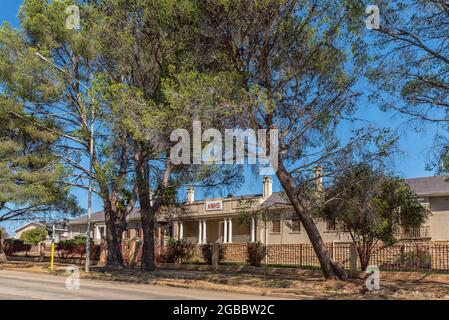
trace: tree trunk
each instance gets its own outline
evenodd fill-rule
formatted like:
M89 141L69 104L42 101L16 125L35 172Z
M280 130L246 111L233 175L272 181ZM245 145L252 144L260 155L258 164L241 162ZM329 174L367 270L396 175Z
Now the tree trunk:
M306 211L294 192L296 188L291 177L287 172L282 163L278 164L277 176L282 186L286 192L290 201L292 204L302 223L311 242L320 264L324 276L327 280L338 279L345 279L347 276L345 271L342 266L333 262L316 225L312 218Z
M136 176L140 206L141 220L143 232L143 245L142 252L141 269L145 271L151 271L155 270L154 236L155 216L155 210L152 205L151 200L151 194L149 176L149 165L144 156L142 156L137 158L136 165Z
M124 231L116 223L116 216L108 204L106 204L104 209L105 213L106 231L106 240L105 238L107 249L107 258L106 267L119 268L123 267L123 259L121 251L121 233Z
M369 244L363 243L365 244L357 244L357 249L360 261L361 267L361 271L366 271L370 261L372 248L372 245L368 243Z
M155 270L155 264L154 241L154 215L151 211L145 212L142 209L141 214L141 218L143 230L143 245L142 254L141 269L145 271L151 271Z
M0 239L0 264L8 263L7 262L7 258L3 248L3 241L4 240Z

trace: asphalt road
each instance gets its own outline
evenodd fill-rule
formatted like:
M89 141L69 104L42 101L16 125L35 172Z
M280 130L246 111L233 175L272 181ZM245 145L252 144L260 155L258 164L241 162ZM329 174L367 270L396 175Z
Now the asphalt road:
M179 288L142 284L130 284L122 282L111 282L80 279L80 290L70 290L66 288L66 277L34 273L0 270L0 300L83 300L168 300L216 300L221 299L226 300L230 299L249 300L276 299L272 297L253 295L239 294L228 292Z

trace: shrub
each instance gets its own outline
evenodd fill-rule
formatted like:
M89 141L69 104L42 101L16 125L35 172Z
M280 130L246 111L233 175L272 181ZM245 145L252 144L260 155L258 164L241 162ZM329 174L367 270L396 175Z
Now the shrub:
M12 255L19 252L27 252L32 249L31 248L31 244L25 244L22 240L14 239L5 239L4 242L4 250L6 255Z
M68 258L72 258L76 256L80 256L81 258L84 256L86 249L86 237L80 236L78 236L74 238L75 239L60 241L57 245L55 249L59 251L59 256L63 259ZM91 248L93 248L93 243L91 243Z
M189 243L184 240L180 240L170 239L165 247L161 250L160 254L156 258L157 263L170 263L183 262L189 260L193 255L194 245Z
M262 260L264 259L266 250L264 245L262 243L258 242L256 243L248 243L247 248L247 263L252 266L260 267L261 265Z
M419 250L410 252L403 253L396 259L395 263L401 265L402 268L411 269L430 269L432 265L432 258L430 254L424 250Z
M23 232L21 235L20 240L24 241L26 243L36 245L45 240L47 235L47 230L46 230L42 228L36 228Z
M201 245L201 254L204 261L208 264L212 264L212 251L213 245L211 244L203 244L205 245ZM219 246L219 261L223 260L224 256L224 252L223 251L222 246Z

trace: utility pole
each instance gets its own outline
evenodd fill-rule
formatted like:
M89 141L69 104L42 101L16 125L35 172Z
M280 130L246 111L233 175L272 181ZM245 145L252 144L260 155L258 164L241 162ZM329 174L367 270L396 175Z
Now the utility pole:
M86 243L86 251L85 268L85 272L89 272L90 264L90 255L91 249L90 245L91 241L90 231L91 227L92 205L93 181L93 167L94 145L94 130L95 112L94 108L91 102L91 118L89 132L90 137L89 142L89 157L90 163L89 168L89 177L88 200L88 215L87 220ZM62 68L58 66L43 56L38 52L34 53L42 60L50 65L70 78L76 82L81 86L87 91L89 91L89 88L74 77L68 72Z

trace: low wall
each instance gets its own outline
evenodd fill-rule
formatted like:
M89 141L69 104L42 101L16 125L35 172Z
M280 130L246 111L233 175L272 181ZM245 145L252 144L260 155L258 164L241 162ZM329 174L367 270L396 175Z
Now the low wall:
M8 261L15 262L19 261L22 262L46 262L50 263L51 261L50 257L27 256L26 256L9 256L7 257ZM55 257L54 261L56 262L54 263L69 264L81 265L85 264L85 259L77 258L68 259L64 259L57 257ZM90 260L91 265L96 265L98 264L98 260Z

